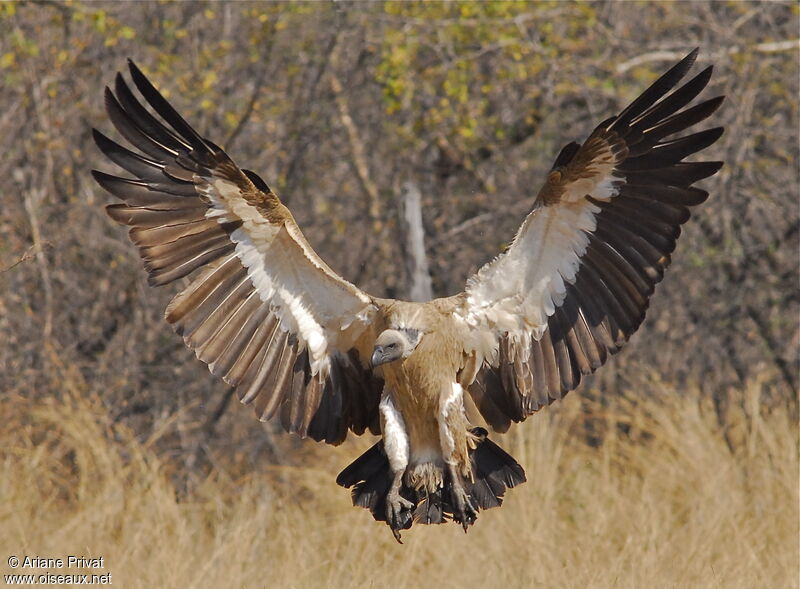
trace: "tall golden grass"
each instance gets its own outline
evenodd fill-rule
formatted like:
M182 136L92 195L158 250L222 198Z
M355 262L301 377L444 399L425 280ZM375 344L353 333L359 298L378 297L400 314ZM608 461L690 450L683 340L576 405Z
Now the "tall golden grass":
M404 534L405 546L396 545L385 525L375 523L365 510L351 508L348 493L334 484L335 474L368 445L368 441L349 442L339 449L312 445L306 465L270 467L243 477L217 470L185 493L177 494L170 477L179 466L155 454L150 445L110 420L100 400L68 386L63 399L37 404L21 396L7 395L0 402L0 550L4 575L12 572L4 560L10 555L64 558L68 555L100 556L116 587L798 587L798 427L785 411L766 412L758 403L762 391L756 382L739 391L728 418L730 429L727 443L710 404L697 391L679 393L666 384L655 384L647 396L625 395L601 408L576 393L499 440L525 466L529 482L509 492L503 508L483 512L467 535L457 525L417 526ZM582 432L590 418L602 443L588 445Z

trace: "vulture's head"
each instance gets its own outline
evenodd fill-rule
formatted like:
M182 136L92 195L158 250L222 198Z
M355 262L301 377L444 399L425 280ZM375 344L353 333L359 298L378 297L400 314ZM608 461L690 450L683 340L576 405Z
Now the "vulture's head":
M419 330L407 328L402 328L398 329L387 329L380 334L376 340L371 359L372 368L400 359L404 359L411 355L421 340L423 333Z

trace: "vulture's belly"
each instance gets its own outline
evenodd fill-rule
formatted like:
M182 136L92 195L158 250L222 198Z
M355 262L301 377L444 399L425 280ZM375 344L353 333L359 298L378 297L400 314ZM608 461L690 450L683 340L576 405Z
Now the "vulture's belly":
M402 414L409 440L410 464L418 464L428 462L443 463L442 449L440 439L440 413L443 399L450 394L457 375L456 354L443 342L432 339L422 343L412 356L390 369L386 375L394 403L398 410Z
M425 462L440 462L442 454L439 437L438 415L439 411L439 396L433 392L417 390L415 394L411 388L393 393L395 403L404 420L409 440L410 463L415 464Z

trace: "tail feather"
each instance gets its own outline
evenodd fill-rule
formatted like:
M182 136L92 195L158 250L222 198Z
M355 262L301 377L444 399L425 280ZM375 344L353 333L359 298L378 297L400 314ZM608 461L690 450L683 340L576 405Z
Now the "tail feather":
M463 482L473 504L480 510L501 506L507 489L515 487L526 480L524 471L515 459L488 438L486 430L475 427L471 432L479 439L476 448L470 451L474 479ZM353 505L368 509L376 521L386 522L386 495L389 490L392 478L388 460L383 445L383 441L379 441L342 471L336 479L338 485L351 489ZM443 488L432 493L410 488L404 483L399 494L416 505L413 511L404 523L401 529L409 529L414 521L425 524L442 523L454 518L454 503L450 490L452 485L447 481Z
M383 442L379 441L342 471L335 481L341 486L352 489L352 495L353 505L366 508L371 511L377 521L385 521L385 497L390 487L391 479L388 460L383 447Z
M526 481L526 477L523 469L516 460L496 444L488 439L486 430L482 428L474 428L471 432L479 438L479 443L471 455L474 476L472 482L467 481L467 490L481 509L499 506L507 488L512 488Z
M414 492L417 500L412 499L416 505L413 516L414 521L424 524L440 524L446 522L443 506L442 493L440 489L435 492L429 494L427 493L423 494L417 491Z
M383 448L383 442L381 441L374 445L339 473L335 482L341 486L348 488L353 486L362 481L365 481L379 474L388 468L388 459Z

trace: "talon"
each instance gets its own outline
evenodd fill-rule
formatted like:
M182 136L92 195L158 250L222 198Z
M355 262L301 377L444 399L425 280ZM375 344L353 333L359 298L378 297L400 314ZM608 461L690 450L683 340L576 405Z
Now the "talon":
M466 533L470 525L471 525L477 520L477 509L475 508L466 492L462 489L458 489L454 494L454 498L456 503L456 520L461 523L463 528Z
M401 535L399 530L393 527L390 527L391 530L395 539L398 543L402 545L403 543L401 539Z
M387 523L390 527L395 538L398 542L402 544L400 532L408 521L411 515L411 510L415 507L414 503L402 497L396 492L391 492L387 495L386 502L386 517Z

